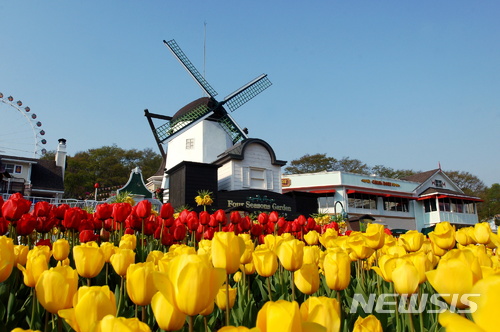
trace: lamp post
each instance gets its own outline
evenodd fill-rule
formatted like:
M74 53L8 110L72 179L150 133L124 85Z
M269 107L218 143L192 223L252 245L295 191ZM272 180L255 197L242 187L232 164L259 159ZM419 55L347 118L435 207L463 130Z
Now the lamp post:
M99 183L95 183L94 185L95 191L95 196L94 198L96 202L97 200L97 192L99 187L100 187Z

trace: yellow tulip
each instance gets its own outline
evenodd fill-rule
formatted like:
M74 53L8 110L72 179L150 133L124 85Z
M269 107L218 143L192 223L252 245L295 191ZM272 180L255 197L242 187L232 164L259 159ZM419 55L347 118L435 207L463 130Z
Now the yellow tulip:
M323 263L323 268L326 281L327 284L330 289L338 291L346 289L349 284L351 276L351 261L349 257L345 252L341 251L337 251L333 252L329 252L325 257Z
M225 269L227 274L235 273L239 269L240 259L245 250L245 243L243 239L232 232L216 232L212 240L212 261L215 268L220 268Z
M406 294L413 294L417 291L419 283L419 273L417 269L414 265L409 259L405 258L398 258L397 261L396 266L392 272L392 279L394 286L395 292L401 295Z
M226 285L223 285L223 286L219 288L218 292L215 298L215 302L216 304L221 310L226 311L228 306L227 307L226 290ZM229 287L229 309L232 309L234 305L236 298L237 293L237 289Z
M311 230L304 235L304 239L307 244L311 246L317 245L319 243L319 239L320 237L318 232L314 230Z
M405 256L405 258L410 260L411 261L418 272L419 284L423 283L427 280L425 272L432 270L433 268L432 262L431 262L426 254L422 252L414 252L416 253L411 253Z
M360 317L358 317L356 321L353 328L353 332L383 332L382 326L380 321L373 315L370 315L364 318Z
M157 322L161 329L168 331L180 330L186 321L186 314L182 313L177 306L174 295L173 286L166 274L159 272L154 272L153 277L154 283L159 286L158 291L153 297L151 301L151 306Z
M335 229L331 228L329 228L320 236L319 240L322 245L326 248L329 248L337 246L338 233Z
M264 237L264 243L270 250L275 251L276 251L277 247L280 245L283 240L283 238L279 236L274 236L273 234L269 234Z
M245 235L250 235L248 234L239 234L238 236L244 239L245 249L242 254L240 258L240 264L247 264L251 262L252 260L252 254L254 250L254 245L253 241L249 238L242 236Z
M276 254L266 246L258 246L253 253L253 261L256 270L259 275L263 277L269 277L273 275L276 271L278 267L278 259Z
M100 246L101 250L102 249L104 256L104 260L106 263L110 263L111 256L114 254L116 248L113 243L109 242L103 242Z
M321 254L321 249L317 246L305 246L303 250L304 255L303 260L303 264L314 264L318 265L320 260Z
M108 315L116 316L116 309L115 296L110 290L108 286L96 286L90 287L81 285L73 299L73 308L60 310L58 311L58 315L64 319L76 332L86 332L91 331L95 324Z
M77 291L78 285L78 272L69 266L58 266L45 271L41 274L35 288L36 292L36 296L41 305L49 312L56 315L59 310L71 308L73 304L73 298Z
M440 324L445 328L446 332L461 332L465 331L470 332L486 332L486 331L470 320L460 315L455 313L451 313L450 311L446 311L439 314L439 318L438 319ZM491 331L496 331L495 329Z
M7 280L11 274L16 258L15 259L14 245L12 239L5 236L0 236L0 282Z
M366 229L366 230L363 235L365 239L368 246L373 249L377 250L383 247L383 246L385 242L385 237L384 226L380 224L373 223L369 223Z
M237 326L239 327L231 326L225 326L217 330L217 332L261 332L258 328L254 328L250 329L244 326Z
M275 302L271 301L266 302L264 305L259 311L257 315L256 327L260 329L261 332L273 332L277 331L284 332L291 332L302 331L302 321L301 316L297 302L290 302L283 300L279 300Z
M26 266L25 268L21 265L16 266L22 271L25 285L34 288L41 274L48 269L48 261L46 251L42 249L35 249L39 247L36 247L28 252Z
M384 255L379 258L378 262L378 266L374 266L370 269L372 269L387 282L392 282L392 273L393 271L396 267L397 261L397 257L396 257L389 255Z
M136 236L132 234L124 234L121 238L119 244L119 248L127 248L133 250L135 250L137 241Z
M406 251L411 252L418 251L424 243L425 237L423 234L415 230L410 230L400 236L399 239L404 247L405 247Z
M352 261L365 259L371 256L375 251L370 247L369 247L365 238L362 233L359 233L354 235L350 235L347 239L346 245L353 250L349 254Z
M58 239L53 243L52 248L52 255L56 260L61 261L65 260L68 256L70 252L70 246L69 242L65 239Z
M314 293L319 289L320 283L319 270L317 264L303 264L301 268L294 272L294 283L297 288L304 294L310 295Z
M303 262L303 251L305 244L301 241L297 239L289 239L291 240L284 241L276 248L276 253L283 267L287 270L293 272L297 270L302 266Z
M475 243L475 239L473 238L474 228L470 227L464 227L459 229L458 229L455 234L455 238L458 243L463 246L467 246L467 245Z
M322 296L323 297L310 297L300 305L300 312L303 321L310 322L314 322L325 327L327 332L336 332L340 330L341 319L340 316L340 307L339 302L335 299Z
M456 234L455 227L448 222L439 222L435 227L433 231L428 234L431 241L441 249L448 250L454 248L456 240L455 237Z
M42 332L39 330L25 329L19 328L15 328L10 331L12 332Z
M155 273L153 278L155 286L162 292L162 285L167 278L172 285L175 302L180 311L189 316L193 316L197 315L207 308L214 302L216 294L226 278L226 273L224 269L218 268L214 268L208 259L194 254L182 254L172 259L168 265L168 271L164 273Z
M25 266L27 262L27 256L29 251L29 247L24 245L16 245L14 246L15 264L16 267L18 263L19 265Z
M103 267L105 263L104 256L102 249L96 245L88 244L90 245L78 245L73 247L73 256L78 274L85 278L91 278L95 277L99 274Z
M480 222L474 225L474 237L476 242L480 244L487 244L490 240L491 229L488 222Z
M155 265L151 262L132 264L128 267L126 274L126 286L128 295L134 304L141 306L145 306L150 304L153 297L157 290L154 284L153 277L153 272L155 272Z
M500 324L500 317L498 314L498 309L500 305L500 299L497 294L500 294L500 275L492 275L477 282L472 288L471 294L479 294L479 296L473 297L471 299L477 306L477 310L474 311L471 304L472 317L475 323L487 332L494 331L498 331L498 327Z
M237 282L241 281L242 276L242 272L241 271L237 271L233 276L233 278L234 282L239 283ZM240 270L245 267L242 265L240 265Z
M130 249L124 249L116 248L114 254L110 257L110 261L112 266L114 270L118 275L122 277L126 275L128 267L135 262L135 252Z
M253 260L250 263L242 265L240 265L240 270L246 274L244 275L252 275L256 272L256 268ZM277 260L276 262L276 267L277 265ZM252 257L253 259L253 254L252 253Z
M150 251L146 259L146 262L153 262L154 265L158 265L158 261L159 261L163 258L164 254L162 251L156 250L152 250L154 251Z
M150 332L151 330L149 326L145 323L141 322L138 318L133 318L115 317L111 315L107 315L101 320L97 324L93 332L106 332L110 331L131 332Z
M441 261L447 260L449 259L456 258L460 260L468 266L472 273L473 277L473 284L475 284L478 280L482 279L482 271L480 263L478 258L473 251L469 250L453 249L449 251L443 256L442 255Z
M451 304L455 294L459 294L459 300L463 294L470 294L472 287L474 284L474 276L473 272L468 264L462 260L457 258L451 258L449 259L442 259L439 263L436 269L426 272L426 275L429 282L436 291L436 292L441 294L442 298L449 304ZM463 309L468 306L468 301L463 302L459 301L455 304L457 308Z

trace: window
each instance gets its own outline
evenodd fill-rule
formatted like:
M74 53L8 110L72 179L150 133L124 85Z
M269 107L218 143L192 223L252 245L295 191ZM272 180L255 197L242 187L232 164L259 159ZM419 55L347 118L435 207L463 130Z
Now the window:
M441 188L443 187L443 182L440 180L435 180L434 182L436 187Z
M14 164L4 164L5 170L7 172L10 174L14 173Z
M437 211L437 209L436 200L433 198L429 199L424 200L424 211L427 213L435 211Z
M394 211L409 212L409 199L405 198L397 197L384 197L383 200L384 206L384 210L389 211Z
M352 193L353 194L348 194L348 205L350 208L369 209L377 209L377 196L368 194Z
M334 207L334 197L332 196L327 196L325 197L319 197L318 199L318 203L319 209L325 209Z
M186 149L194 149L194 138L189 138L187 139L186 140Z
M451 206L449 198L441 198L437 201L439 201L439 210L445 212L451 212Z
M22 166L20 165L16 165L14 171L17 175L18 174L22 173Z
M250 169L250 186L251 188L260 189L266 189L265 169L251 168Z

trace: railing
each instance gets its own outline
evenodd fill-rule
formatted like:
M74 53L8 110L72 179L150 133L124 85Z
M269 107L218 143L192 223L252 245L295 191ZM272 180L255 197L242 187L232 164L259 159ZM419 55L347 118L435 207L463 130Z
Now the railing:
M33 206L37 202L42 201L46 201L52 204L57 206L62 204L66 204L72 207L79 207L91 211L95 211L96 206L103 203L109 203L109 199L104 201L88 200L66 199L46 197L26 196L22 196L26 199L32 202ZM156 199L148 199L151 201L153 209L159 212L162 204L163 203ZM4 192L1 196L4 201L8 200L12 194L5 194Z

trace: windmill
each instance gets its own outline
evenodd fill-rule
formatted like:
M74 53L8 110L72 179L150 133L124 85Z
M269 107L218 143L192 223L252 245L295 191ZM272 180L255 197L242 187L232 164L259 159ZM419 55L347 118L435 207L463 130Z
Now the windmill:
M202 144L197 161L204 162L210 162L219 154L238 142L248 138L246 132L234 120L227 111L226 107L233 112L272 84L264 73L227 96L221 102L216 99L217 93L194 66L174 40L163 41L172 53L198 84L207 96L195 100L182 108L173 117L151 113L146 109L145 113L157 144L164 159L168 156L162 146L167 145L168 154L176 156L183 155L189 155L178 150L186 148L184 142L173 143L181 137L201 123L209 123L216 124L204 130L210 133L214 139L202 139ZM167 121L158 126L153 123L154 119ZM166 167L170 168L168 160ZM170 166L176 164L170 161ZM211 151L207 157L207 150Z

